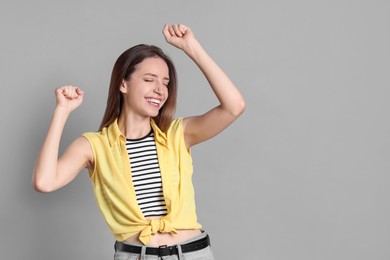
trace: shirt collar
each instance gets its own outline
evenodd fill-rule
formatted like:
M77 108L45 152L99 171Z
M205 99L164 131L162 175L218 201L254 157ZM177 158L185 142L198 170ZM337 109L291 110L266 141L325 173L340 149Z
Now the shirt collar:
M160 129L152 118L151 119L151 124L155 137L156 141L163 145L167 146L167 137L166 133L165 133Z
M122 140L126 140L125 136L123 134L119 128L117 121L118 121L118 118L116 118L113 123L110 124L107 129L107 133L111 148L116 143L120 137ZM166 146L167 144L167 138L166 133L163 132L157 125L153 119L151 119L150 122L155 136L155 140L159 143Z

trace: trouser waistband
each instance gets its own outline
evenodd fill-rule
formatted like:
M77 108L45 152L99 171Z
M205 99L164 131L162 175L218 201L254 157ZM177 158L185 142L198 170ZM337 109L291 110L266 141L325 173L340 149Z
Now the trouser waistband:
M205 248L210 245L210 240L208 234L206 236L197 240L187 243L180 245L182 253L190 252L200 250ZM149 247L146 247L145 254L150 255L162 256L175 255L179 253L178 245L174 245L172 246ZM142 247L123 243L116 241L115 244L115 251L121 251L138 254L141 254L142 250Z

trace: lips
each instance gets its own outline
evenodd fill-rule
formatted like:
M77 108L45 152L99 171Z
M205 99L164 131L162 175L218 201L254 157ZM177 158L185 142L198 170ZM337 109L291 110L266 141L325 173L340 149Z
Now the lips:
M148 97L147 96L146 101L156 107L159 107L161 103L161 99L151 98L152 97Z

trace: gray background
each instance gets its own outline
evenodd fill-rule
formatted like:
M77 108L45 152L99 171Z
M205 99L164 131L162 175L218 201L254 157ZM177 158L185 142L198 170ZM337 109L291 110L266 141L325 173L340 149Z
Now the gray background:
M84 170L70 185L52 194L39 194L31 188L31 175L36 157L49 124L54 106L54 88L66 84L78 85L86 91L85 102L70 118L65 130L61 149L83 132L97 129L103 113L112 66L119 54L134 44L149 43L161 46L177 64L180 84L177 116L194 115L205 111L217 103L197 67L182 53L164 42L161 32L164 23L183 23L191 27L202 44L231 77L246 98L247 110L237 122L216 138L194 148L196 194L199 220L211 235L216 259L390 259L390 212L389 205L390 141L389 104L390 84L390 3L384 0L356 1L348 0L328 1L122 1L16 1L1 1L0 16L1 143L0 206L0 259L112 259L114 240L96 206L88 176Z

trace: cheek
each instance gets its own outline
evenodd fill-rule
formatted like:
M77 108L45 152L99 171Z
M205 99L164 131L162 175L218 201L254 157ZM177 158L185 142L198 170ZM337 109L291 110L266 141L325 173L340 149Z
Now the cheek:
M164 88L163 91L164 96L165 94L166 100L169 96L169 92L168 88Z
M165 99L164 102L164 106L167 101L169 97L169 93L167 90L166 92L164 92Z

